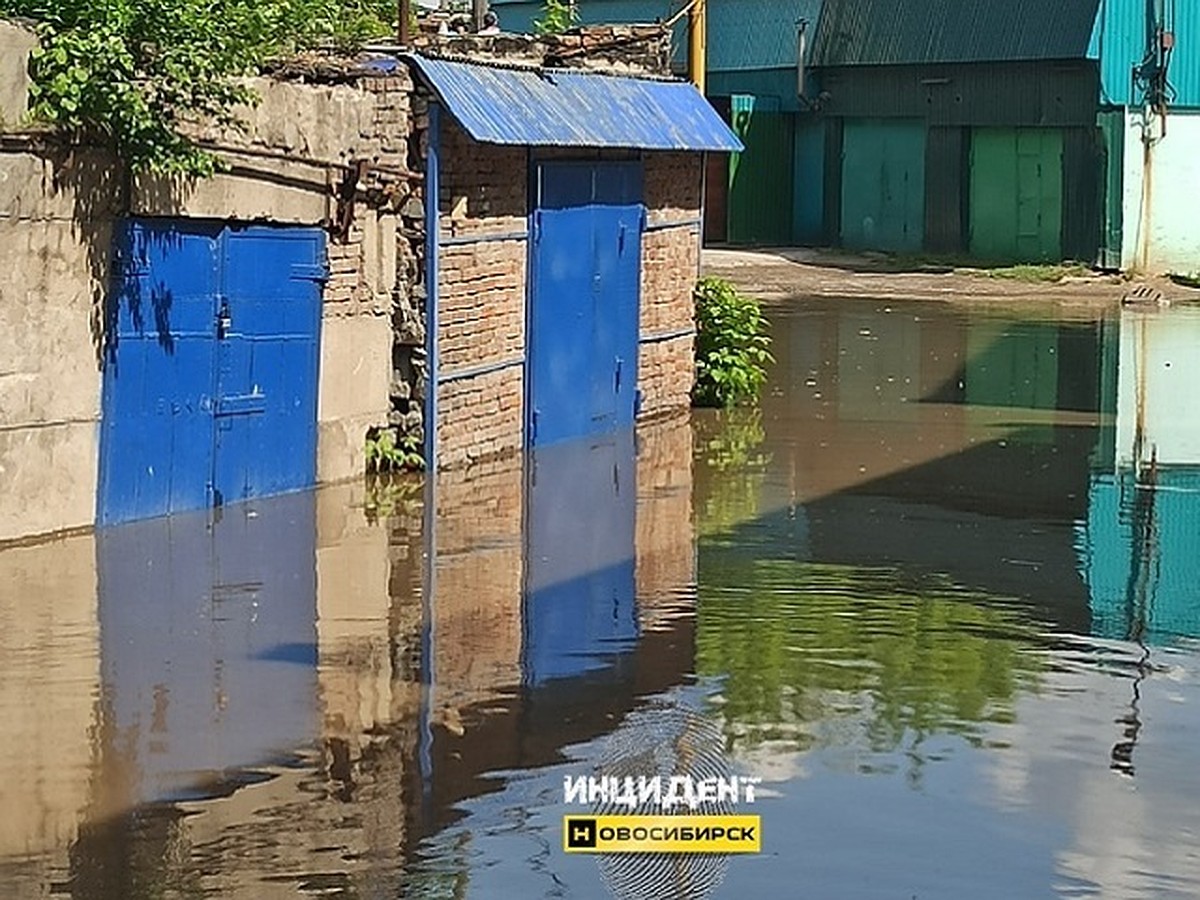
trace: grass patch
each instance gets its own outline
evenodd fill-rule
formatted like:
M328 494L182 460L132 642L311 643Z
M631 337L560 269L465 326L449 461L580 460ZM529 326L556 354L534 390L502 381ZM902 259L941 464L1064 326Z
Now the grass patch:
M1200 289L1200 272L1194 272L1189 274L1179 273L1172 273L1168 275L1169 279L1175 284L1186 287Z
M1072 263L1062 263L1060 264L1022 264L1010 266L980 269L978 273L988 277L1015 281L1025 283L1056 283L1068 277L1083 277L1091 274L1091 270L1082 264Z

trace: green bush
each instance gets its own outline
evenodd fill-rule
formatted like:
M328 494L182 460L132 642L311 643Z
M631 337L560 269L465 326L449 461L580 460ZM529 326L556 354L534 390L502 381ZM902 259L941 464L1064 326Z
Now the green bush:
M534 22L534 30L537 35L545 35L560 34L568 30L578 23L579 15L574 0L545 0L542 9L542 17Z
M725 407L757 398L766 377L766 366L774 361L769 349L771 338L765 333L767 324L757 301L742 295L728 282L718 278L706 277L697 282L694 293L697 328L696 381L693 393L693 404L698 406Z

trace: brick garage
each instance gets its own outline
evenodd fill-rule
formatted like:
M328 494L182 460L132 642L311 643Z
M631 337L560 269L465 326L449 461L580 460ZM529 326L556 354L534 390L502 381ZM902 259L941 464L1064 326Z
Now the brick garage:
M428 336L427 351L436 361L436 462L442 468L465 465L537 445L538 376L538 303L543 304L541 350L565 358L591 352L599 361L576 388L581 403L611 376L616 394L628 380L609 420L581 413L582 428L558 430L553 437L584 436L591 420L599 430L680 412L688 407L693 378L694 321L691 292L699 271L704 151L737 149L736 140L692 87L667 80L574 74L561 99L551 96L562 74L548 77L539 69L409 57L418 95L415 133L424 135L426 192L436 178L437 196L435 235L426 234L426 260L436 262L436 334ZM619 238L611 221L580 232L577 251L570 245L573 233L558 237L562 259L574 266L573 254L595 253L595 333L613 328L602 278L611 266L633 266L633 294L632 353L574 343L592 333L585 330L559 337L554 320L560 308L564 321L585 313L571 290L537 293L540 242L551 228L565 228L562 215L540 219L543 208L556 214L566 212L587 223L588 208L612 208L621 214ZM543 192L553 166L592 168L593 191L609 176L628 179L617 200L593 195L572 205ZM629 114L619 106L630 89L681 107L674 118L691 125L674 134L677 121ZM620 258L589 247L587 241L615 241ZM591 113L578 106L580 90L592 94ZM421 395L422 375L416 371L410 397ZM616 355L614 375L603 368ZM545 348L555 339L572 347ZM607 116L595 111L610 102Z

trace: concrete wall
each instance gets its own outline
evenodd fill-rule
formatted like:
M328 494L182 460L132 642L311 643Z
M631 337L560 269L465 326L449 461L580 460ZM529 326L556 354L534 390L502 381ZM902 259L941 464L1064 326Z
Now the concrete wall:
M33 34L24 28L8 22L0 21L0 130L8 130L20 125L27 112L29 80L27 69L28 55L37 42Z
M117 160L104 152L77 148L59 153L18 134L0 150L0 541L91 525L95 516L101 384L100 351L113 222L125 214L326 226L340 217L336 196L353 161L366 160L367 169L353 189L348 228L332 228L329 246L331 277L324 292L318 412L318 481L335 481L363 473L367 429L388 423L391 407L393 315L397 294L406 291L415 264L410 246L402 236L422 214L409 203L417 180L408 173L411 82L405 72L388 78L366 78L349 85L309 85L256 80L262 104L245 111L246 132L208 132L199 136L217 148L231 168L206 181L184 182L141 176L127 185ZM0 22L4 122L24 100L24 60L7 52L32 47L28 34Z
M0 149L0 541L91 524L95 512L100 394L99 358L101 307L107 283L112 223L118 206L119 186L112 159L101 152L81 151L54 159L32 151Z
M1127 112L1124 156L1123 227L1122 267L1155 274L1167 272L1190 273L1200 272L1200 230L1195 227L1195 201L1200 191L1200 110L1179 110L1168 114L1164 135L1161 121L1155 118L1146 124L1141 112ZM1142 137L1146 128L1154 138L1148 165Z

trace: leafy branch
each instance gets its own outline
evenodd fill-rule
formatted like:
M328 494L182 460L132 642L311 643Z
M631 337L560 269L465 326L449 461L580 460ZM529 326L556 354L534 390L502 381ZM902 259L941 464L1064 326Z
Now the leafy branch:
M209 176L216 169L216 158L196 146L188 136L190 128L204 122L236 127L235 109L256 99L242 79L259 71L266 62L325 42L347 48L393 29L394 4L371 0L45 0L0 0L0 17L20 17L34 21L40 42L30 59L32 116L78 138L109 142L132 168L176 175Z

